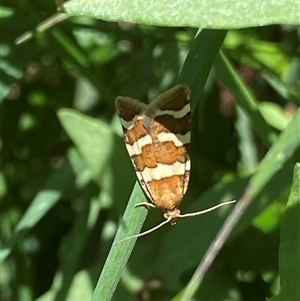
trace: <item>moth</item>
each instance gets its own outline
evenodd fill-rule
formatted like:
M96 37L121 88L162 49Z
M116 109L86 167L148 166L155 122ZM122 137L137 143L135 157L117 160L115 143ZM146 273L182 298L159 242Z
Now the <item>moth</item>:
M144 192L147 197L148 201L139 203L136 206L142 205L160 208L164 213L164 221L151 229L128 238L143 236L155 230L168 223L175 224L178 218L199 215L215 209L227 203L223 203L208 209L197 212L182 215L178 207L182 200L187 190L190 177L191 162L189 154L189 148L191 136L191 126L190 89L187 85L179 84L155 98L150 104L146 104L130 97L118 96L115 103L123 130L124 138L127 150L135 169L138 180Z

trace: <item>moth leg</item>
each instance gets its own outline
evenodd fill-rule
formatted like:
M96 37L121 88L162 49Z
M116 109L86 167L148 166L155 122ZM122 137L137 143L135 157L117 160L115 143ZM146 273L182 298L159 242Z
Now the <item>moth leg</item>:
M150 207L154 208L157 207L153 204L146 201L145 202L141 202L136 204L135 207L142 206L146 206L149 210Z

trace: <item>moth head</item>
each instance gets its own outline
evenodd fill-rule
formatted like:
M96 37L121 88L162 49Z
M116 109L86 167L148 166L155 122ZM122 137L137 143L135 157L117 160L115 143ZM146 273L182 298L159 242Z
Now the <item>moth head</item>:
M170 220L168 221L172 224L170 225L175 225L178 217L180 216L180 210L177 208L175 208L171 210L167 210L164 214L165 215L163 215L166 220Z

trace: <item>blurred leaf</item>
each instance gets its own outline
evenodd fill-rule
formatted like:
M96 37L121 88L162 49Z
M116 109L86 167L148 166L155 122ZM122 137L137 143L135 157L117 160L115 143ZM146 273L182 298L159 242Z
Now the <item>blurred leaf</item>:
M85 270L79 272L74 276L74 280L70 288L68 296L62 300L69 301L75 301L90 300L92 296L93 290L93 284L90 278L90 273ZM36 299L36 301L54 301L56 297L58 291L62 284L63 279L62 275L58 274L54 280L51 288L43 295Z
M0 262L4 261L10 254L16 245L16 244L20 242L26 234L29 231L42 219L55 204L55 203L59 201L64 193L69 188L73 181L73 175L72 170L67 160L63 165L50 176L48 181L45 185L35 197L32 201L30 205L25 212L17 225L15 231L13 235L5 245L1 248L0 255Z
M280 44L269 41L262 40L250 29L244 29L242 30L234 30L229 32L225 41L224 46L228 52L234 56L238 60L243 64L244 64L258 70L262 70L266 69L276 74L280 75L281 78L284 78L290 66L290 59L288 55L284 52Z
M239 76L233 68L233 67L224 54L220 53L216 60L214 65L216 72L218 76L231 92L235 97L238 104L251 119L253 124L254 129L261 139L266 146L271 146L276 139L276 135L271 128L266 122L259 110L258 106L258 102L250 90L243 82Z
M281 134L276 142L269 151L264 158L261 163L257 172L251 180L249 188L249 197L251 198L257 195L266 184L271 180L275 173L279 171L292 157L296 151L296 150L300 148L300 137L299 133L300 115L299 109L297 113L287 127Z
M286 114L286 113L282 108L282 107L274 103L270 102L265 102L261 101L263 102L259 102L259 109L264 118L268 123L270 125L276 129L280 131L283 131L291 120L292 118Z
M300 237L300 199L299 195L300 187L300 164L296 163L294 170L294 174L292 187L284 216L282 222L279 255L279 260L280 282L281 286L279 294L275 297L268 300L273 301L298 300L300 296L300 243L299 245Z
M254 141L254 136L252 130L250 117L241 109L237 106L237 114L238 120L237 118L236 125L237 131L239 135L239 147L241 156L240 160L241 164L240 171L243 175L253 171L257 167L258 161L257 149L256 149Z
M0 197L2 203L3 198L7 193L7 185L4 175L2 171L0 171L0 186L1 188L0 193Z
M1 18L3 18L3 19L11 17L13 13L13 9L8 7L2 6L0 6L0 10Z
M89 213L91 209L90 207L91 201L91 190L88 184L86 187L81 190L82 204L83 204L81 209L78 213L76 217L72 231L69 236L66 244L64 249L62 262L61 269L61 274L62 278L61 285L57 290L57 294L54 300L65 300L68 294L72 284L74 275L77 271L81 259L83 255L84 247L89 233L88 224Z
M134 177L133 171L123 140L118 137L107 123L85 115L74 110L68 109L61 109L58 113L59 118L63 126L85 160L94 180L102 190L100 195L102 205L107 206L112 205L112 201L116 200L115 205L120 209L124 207L123 205L130 193ZM118 183L118 189L115 189L115 183Z
M74 110L68 109L61 109L58 113L59 118L63 126L80 151L91 171L94 179L97 183L101 183L101 178L105 168L111 155L114 141L114 135L109 128L107 124L99 120L97 121L93 118L84 115Z
M279 225L284 211L283 204L276 202L274 202L264 210L254 219L252 224L256 226L259 230L266 233L270 233L276 229Z
M107 21L139 23L143 24L165 26L185 26L216 29L225 28L237 28L266 25L278 23L293 24L299 24L299 18L298 1L292 0L288 0L277 2L269 0L262 2L254 2L249 0L237 1L226 1L192 0L188 2L184 0L178 1L163 1L157 0L148 2L140 0L135 1L127 0L100 1L96 0L72 0L63 5L66 12L73 15L81 15L102 19Z
M276 76L273 74L267 72L263 72L262 76L272 87L281 97L287 101L292 101L296 104L300 105L300 88L299 90L294 92L290 86L286 83L281 80ZM296 65L296 61L295 64L293 65ZM300 68L298 71L299 72Z
M31 11L29 9L25 15L20 11L14 8L0 7L1 19L0 18L1 35L0 50L1 54L0 77L0 103L11 89L11 85L23 76L23 71L28 63L35 55L35 47L31 44L16 46L14 42L18 35L22 34L26 28L34 27L34 26L40 19ZM15 98L19 91L14 91L13 89L11 97Z

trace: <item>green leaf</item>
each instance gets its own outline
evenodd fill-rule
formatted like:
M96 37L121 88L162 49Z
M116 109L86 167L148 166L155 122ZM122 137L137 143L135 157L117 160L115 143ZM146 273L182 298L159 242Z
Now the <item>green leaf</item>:
M0 48L1 56L1 60L0 71L1 75L0 82L0 103L5 98L11 89L13 98L18 89L16 88L12 89L11 85L21 78L26 67L29 61L33 59L35 55L35 45L22 45L16 46L14 42L17 33L24 29L24 24L26 24L25 28L37 22L38 18L30 9L27 14L22 13L14 7L12 8L1 6L0 8L1 20L0 18L1 34ZM14 23L14 27L10 25Z
M208 0L192 0L188 1L184 0L178 1L171 0L167 1L155 0L151 1L137 0L74 0L66 2L63 6L66 12L73 15L82 15L109 21L138 23L151 25L168 26L183 26L207 28L219 29L224 28L237 28L266 25L279 23L292 24L299 24L299 2L295 0L277 1L267 0L262 2L246 0L241 1L221 0L212 1Z
M120 242L123 239L140 232L141 229L147 215L147 209L143 207L135 208L136 200L143 198L143 193L142 193L138 183L136 183L126 209L119 228L108 256L102 271L93 295L92 301L112 300L111 299L127 262L133 250L137 237Z
M226 36L227 31L202 30L197 36L194 41L192 45L188 55L185 61L178 79L178 83L185 83L190 87L192 92L191 97L191 103L192 111L196 106L203 92L206 81L211 70L212 65L215 60L221 46Z
M300 296L300 219L300 164L296 163L294 170L293 182L286 210L282 222L279 255L279 260L280 282L281 288L279 294L275 297L271 298L270 301L299 300Z
M260 102L259 105L259 109L264 118L268 123L270 125L278 130L283 131L287 126L291 119L291 115L290 117L278 104L270 102Z
M264 119L258 107L258 103L254 96L250 90L243 82L227 59L224 54L221 53L217 58L215 62L214 66L218 75L222 81L227 87L235 97L238 105L251 118L253 125L254 129L256 132L267 146L271 146L276 139L276 135L271 128Z
M263 72L262 76L270 85L281 97L287 101L292 102L299 106L300 104L300 93L299 89L295 91L293 91L289 83L281 80L280 78L273 74L269 72ZM297 82L297 80L299 72L297 69L297 60L295 59L293 63L292 61L292 66L288 66L292 69L296 69L295 71L291 70L290 73L292 83L295 77ZM298 75L296 75L292 74L294 73Z
M107 124L101 121L84 115L74 110L66 109L61 109L58 113L59 118L63 126L68 134L80 151L84 158L96 182L101 182L101 177L111 155L114 142L114 135Z
M50 176L48 181L45 185L35 197L17 225L15 231L13 235L6 243L1 249L0 254L0 262L4 261L10 254L16 245L18 243L23 239L27 232L31 230L47 213L60 199L63 194L71 185L73 181L73 177L72 170L70 166L68 161L66 161L59 170L55 170Z
M297 149L299 149L300 145L299 125L300 123L300 112L299 110L287 127L284 132L282 132L278 139L266 155L262 161L257 172L251 180L249 187L249 194L250 198L255 197L271 179L291 158L294 154Z

